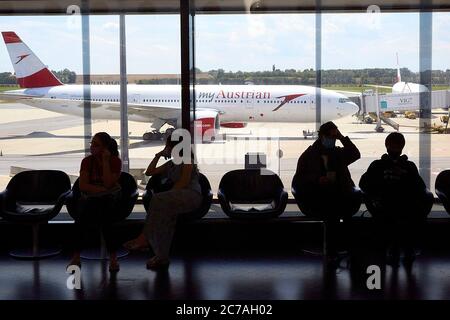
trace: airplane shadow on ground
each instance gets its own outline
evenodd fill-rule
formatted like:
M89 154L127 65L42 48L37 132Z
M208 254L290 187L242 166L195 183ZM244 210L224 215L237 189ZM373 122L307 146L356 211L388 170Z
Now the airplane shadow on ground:
M227 135L225 139L220 139L207 143L222 144L230 140L245 141L257 141L259 140L264 141L295 141L310 140L312 143L315 139L298 136L296 137L270 137L266 136L260 137L236 136L232 135ZM56 135L45 132L34 132L29 134L4 137L0 137L0 140L10 140L33 139L51 138L54 139L78 139L82 140L92 138L82 135ZM134 142L129 145L129 149L135 149L156 146L163 146L165 141L159 140L142 141L142 137L136 136L130 136L129 140L139 140L141 141ZM43 156L47 156L66 155L73 154L84 153L88 150L82 149L73 150L58 152L44 153L37 155L30 155L36 157ZM120 136L113 136L114 139L120 139ZM351 140L365 139L355 137Z
M55 135L48 133L44 132L34 133L29 134L25 135L19 135L7 137L0 137L0 140L32 139L52 138L57 139L78 139L83 140L92 138L81 135ZM158 140L154 141L141 141L129 144L129 149L134 149L153 146L163 146L165 142ZM48 156L63 155L83 153L89 150L83 149L77 149L73 150L58 152L44 153L37 155L30 155L35 157L44 156ZM134 136L130 136L129 139L132 140L140 140L141 137ZM121 139L117 136L113 136L114 139Z

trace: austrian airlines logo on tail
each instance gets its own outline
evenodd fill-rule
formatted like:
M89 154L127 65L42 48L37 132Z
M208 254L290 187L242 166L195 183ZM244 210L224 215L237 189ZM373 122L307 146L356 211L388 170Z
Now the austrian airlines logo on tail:
M22 61L22 60L30 55L31 54L25 54L23 55L18 56L16 57L20 59L14 64L17 64Z
M291 94L293 95L289 95L277 97L277 99L284 98L284 99L280 105L279 105L274 109L271 111L276 111L282 107L282 106L291 101L306 94Z
M17 81L21 88L33 88L59 86L62 85L61 81L51 72L20 38L14 31L4 31L2 35L6 46L16 75Z

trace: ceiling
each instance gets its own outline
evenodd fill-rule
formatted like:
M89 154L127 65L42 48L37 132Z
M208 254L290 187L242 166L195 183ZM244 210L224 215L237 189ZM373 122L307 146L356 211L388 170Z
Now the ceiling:
M303 12L307 13L319 11L326 12L366 12L368 8L382 11L414 11L423 10L450 11L450 0L430 0L426 1L412 0L395 0L382 1L366 0L306 0L302 1L298 0L195 0L195 9L197 13L261 13ZM68 10L73 9L73 5L78 6L84 11L94 14L117 13L178 13L180 6L180 0L82 0L70 0L44 1L38 0L4 1L0 0L0 14L66 14Z

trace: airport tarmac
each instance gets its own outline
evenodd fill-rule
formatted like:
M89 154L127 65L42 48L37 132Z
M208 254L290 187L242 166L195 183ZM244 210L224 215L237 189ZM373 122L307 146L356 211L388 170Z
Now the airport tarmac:
M33 169L55 169L62 170L72 175L78 175L80 162L84 155L84 131L83 118L65 115L34 108L21 104L0 104L1 111L0 124L0 190L4 189L10 178L11 167L17 167ZM315 124L291 123L250 123L247 127L239 129L222 128L220 132L226 135L226 139L195 146L200 169L209 179L215 192L221 177L227 171L244 167L244 157L247 152L263 152L267 154L268 167L280 175L285 186L289 191L299 155L314 141L310 138L304 139L302 130L315 130ZM427 148L431 148L431 187L434 191L434 180L439 172L450 167L450 134L419 134L419 119L414 120L398 117L393 120L400 124L400 130L405 136L407 143L404 151L418 166L420 153L427 154ZM359 149L362 155L361 159L349 167L356 184L372 160L379 158L384 151L384 140L387 134L396 130L384 124L385 132L379 133L374 132L375 124L360 124L355 117L347 117L335 121L342 133L349 136ZM130 167L143 169L148 165L154 154L162 149L163 141L142 141L142 134L150 128L149 124L129 121L130 147L129 153ZM92 132L107 131L120 142L120 124L118 120L94 120L92 124ZM433 113L432 123L440 124L439 113ZM282 157L278 158L278 150L282 150Z

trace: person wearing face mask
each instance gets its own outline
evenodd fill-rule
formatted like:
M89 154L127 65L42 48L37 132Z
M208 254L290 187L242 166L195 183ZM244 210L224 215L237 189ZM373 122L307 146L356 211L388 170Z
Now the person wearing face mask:
M320 219L327 221L329 255L332 259L337 250L337 225L341 219L347 220L359 210L362 201L360 191L355 188L348 166L360 158L360 152L348 137L344 137L333 122L328 122L321 125L318 139L302 153L298 161L294 179L297 183L296 197L303 215ZM336 146L336 140L340 141L343 147Z
M146 265L148 269L154 270L167 268L169 264L169 254L178 215L194 210L200 207L202 199L201 188L199 180L199 171L192 151L190 151L191 156L183 157L183 150L180 151L178 160L183 161L173 161L177 155L171 153L177 145L183 141L182 137L178 140L171 135L167 138L165 148L156 154L154 158L149 165L145 173L147 176L158 175L162 176L162 182L165 186L166 191L154 193L150 201L144 228L138 237L123 244L127 249L139 251L151 247L153 250L154 256L148 260ZM159 160L162 156L166 159L172 158L174 156L173 160L165 162L162 166L157 166Z
M359 185L364 194L364 199L369 211L374 218L385 241L385 245L389 247L388 258L391 264L397 265L400 258L401 250L404 250L404 264L411 264L415 258L414 248L417 244L416 240L420 234L420 230L424 223L426 218L430 211L433 203L433 194L428 191L424 182L421 177L415 164L409 160L402 152L405 145L405 137L400 133L394 132L389 134L385 140L386 153L382 155L381 159L373 161L361 178Z
M93 228L98 229L98 227L102 228L107 249L110 255L109 264L109 269L112 273L119 271L119 265L117 259L116 251L119 245L115 240L112 230L112 224L116 221L120 220L120 217L115 217L113 208L120 196L121 190L120 186L118 182L120 177L122 164L119 155L117 142L106 132L98 132L92 139L90 147L91 154L83 159L80 168L79 187L81 194L78 200L77 210L74 214L75 226L77 237L72 259L69 265L76 265L81 266L80 253L86 239L89 229Z
M359 209L358 200L360 195L357 191L355 195L355 185L348 170L348 166L360 158L360 153L358 149L351 141L348 137L344 137L333 122L327 122L320 126L318 139L309 147L304 152L299 158L295 175L298 182L298 193L301 198L302 208L301 209L304 214L308 216L334 218L338 219L351 216ZM336 140L340 141L343 147L336 146Z

